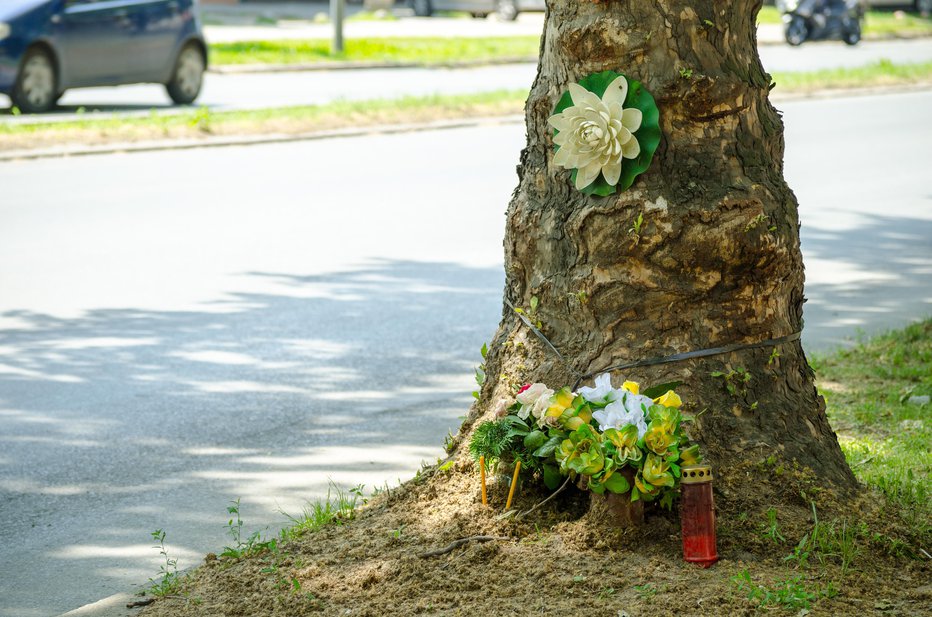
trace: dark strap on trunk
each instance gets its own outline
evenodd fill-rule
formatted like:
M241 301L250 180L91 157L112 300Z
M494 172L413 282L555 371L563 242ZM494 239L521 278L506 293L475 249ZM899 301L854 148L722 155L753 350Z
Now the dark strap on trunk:
M523 312L519 312L506 297L505 302L515 313L524 324L534 332L537 336L567 367L577 378L572 388L576 389L582 381L605 372L672 363L693 359L725 354L743 350L776 346L800 340L802 332L798 331L784 336L751 343L739 343L658 357L615 365L582 374L573 367L552 343L530 320Z

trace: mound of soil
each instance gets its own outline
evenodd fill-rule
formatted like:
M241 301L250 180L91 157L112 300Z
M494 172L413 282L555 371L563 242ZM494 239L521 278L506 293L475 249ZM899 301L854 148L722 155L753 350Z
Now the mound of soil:
M587 615L591 616L702 615L751 615L775 611L782 614L915 616L932 614L931 564L909 550L911 539L895 512L887 511L871 494L840 496L818 488L804 471L775 468L772 462L732 471L716 480L720 562L708 570L682 561L677 513L649 509L643 527L619 530L590 515L589 494L572 488L521 521L502 516L508 478L490 479L489 507L481 505L476 466L462 458L450 469L429 468L411 481L372 500L352 520L307 534L276 552L237 560L219 559L212 555L189 577L182 594L157 601L142 612L143 617L347 615L370 617L418 615ZM813 526L813 502L820 522L836 519L859 525L858 548L853 564L843 573L839 556L812 553L807 563L785 558ZM530 481L520 487L514 509L527 510L547 496ZM467 542L439 556L425 557L419 555L471 536L495 536L495 540ZM776 506L781 540L766 535L763 524L769 507Z

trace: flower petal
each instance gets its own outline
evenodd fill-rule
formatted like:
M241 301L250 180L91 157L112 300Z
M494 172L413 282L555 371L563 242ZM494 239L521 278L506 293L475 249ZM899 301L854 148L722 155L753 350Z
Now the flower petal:
M574 163L575 157L572 147L564 146L559 148L556 153L553 160L555 165L571 169L576 166Z
M607 183L612 186L617 185L620 177L622 162L620 158L608 162L610 163L602 167L602 172Z
M593 183L601 171L601 167L597 160L587 165L578 169L575 185L578 190L581 190Z
M609 84L601 99L605 105L609 106L613 103L623 104L627 95L628 87L626 79L622 76L619 76Z
M631 133L635 132L640 128L642 121L642 117L643 115L640 109L634 108L629 108L623 110L622 117L622 123Z
M548 124L558 131L563 132L572 128L572 122L562 114L556 114L548 117Z
M632 159L637 157L640 153L640 147L637 138L632 138L622 145L622 154L624 158Z
M576 83L570 83L568 87L575 106L584 107L601 106L601 101L596 95Z

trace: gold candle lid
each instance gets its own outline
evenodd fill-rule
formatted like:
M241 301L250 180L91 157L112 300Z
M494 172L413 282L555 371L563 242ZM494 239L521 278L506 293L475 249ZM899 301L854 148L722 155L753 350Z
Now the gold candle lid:
M699 464L681 467L681 483L686 484L691 484L709 482L713 480L711 465Z

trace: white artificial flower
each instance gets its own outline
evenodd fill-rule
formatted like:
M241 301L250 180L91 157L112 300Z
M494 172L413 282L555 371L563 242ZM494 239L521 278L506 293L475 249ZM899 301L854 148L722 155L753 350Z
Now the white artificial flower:
M538 425L542 427L544 425L546 417L546 413L552 402L552 396L555 391L548 389L548 392L538 398L533 407L531 413L538 421Z
M646 417L649 408L654 404L653 400L649 397L641 395L637 395L629 393L625 398L625 405L629 412L633 413L637 413L644 417Z
M575 187L580 190L593 183L601 172L608 184L614 186L619 182L623 158L634 159L640 154L640 146L633 134L641 126L642 112L635 108L623 109L628 87L626 79L620 75L610 83L601 98L577 84L571 83L569 87L573 105L547 119L549 124L558 131L553 142L560 147L554 158L554 163L567 169L578 169Z
M547 398L555 392L544 384L540 383L533 383L528 388L516 395L517 401L523 405L533 405L540 397L546 393Z
M645 414L640 407L641 401L634 401L629 407L628 402L632 399L641 399L648 398L626 393L623 399L612 402L604 408L593 413L593 417L599 424L599 430L603 432L609 428L620 429L629 424L636 426L639 439L647 432L647 423Z
M619 397L611 384L611 377L609 373L603 373L595 378L595 387L580 387L578 393L589 402L599 404L614 401Z
M527 420L531 414L538 420L543 412L544 413L549 405L550 397L554 394L554 390L541 383L534 383L516 395L516 400L522 405L516 415L523 420ZM544 411L539 411L542 404Z

